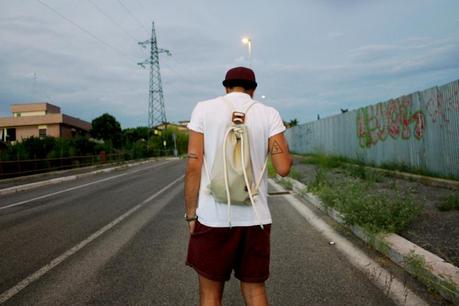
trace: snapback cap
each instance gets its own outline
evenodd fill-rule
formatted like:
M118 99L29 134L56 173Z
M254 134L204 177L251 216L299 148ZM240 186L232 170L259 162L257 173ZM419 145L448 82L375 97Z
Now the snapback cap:
M231 83L238 82L243 82L256 88L257 86L255 75L254 71L252 69L244 67L236 67L227 71L226 76L224 81L222 82L223 86L228 87Z

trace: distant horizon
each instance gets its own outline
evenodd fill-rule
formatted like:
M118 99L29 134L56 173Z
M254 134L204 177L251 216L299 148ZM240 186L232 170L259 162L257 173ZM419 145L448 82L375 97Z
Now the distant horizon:
M439 87L455 82L459 82L459 78L446 83L442 84L435 85L428 88L421 89L408 93L406 93L396 97L392 97L387 99L365 105L355 108L351 109L347 109L346 113L347 112L357 111L359 109L363 107L377 104L386 102L392 99L396 99L406 95L409 95L417 92L421 92L427 90L437 87ZM13 103L9 105L22 104L32 104L47 103L61 108L61 113L65 113L60 106L52 102L48 101L40 101L36 102ZM310 122L316 121L318 119L304 122L301 122L298 118L294 118L288 119L283 118L283 122L289 122L292 120L297 119L298 121L298 125L306 124ZM78 119L83 120L90 122L94 119L104 114L102 113L95 117L91 119L87 120L74 115L66 113L68 115ZM182 122L188 122L190 119L183 119L175 121L166 121L170 124L175 124L179 125L181 121ZM144 127L148 127L148 124L144 125L139 125L135 126L125 127L120 123L123 130L124 129ZM321 120L343 114L341 113L335 113L324 117L320 117ZM104 112L114 116L118 121L118 118L113 114L109 112ZM9 117L7 116L0 116L1 117Z

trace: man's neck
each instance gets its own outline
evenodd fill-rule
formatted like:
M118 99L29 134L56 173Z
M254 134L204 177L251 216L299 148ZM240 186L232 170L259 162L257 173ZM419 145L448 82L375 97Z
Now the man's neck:
M235 92L243 93L247 93L246 89L245 89L242 87L232 87L234 88L229 89L228 93Z
M251 91L247 90L246 89L242 87L237 86L227 90L228 95L230 93L243 93L247 94L252 97Z

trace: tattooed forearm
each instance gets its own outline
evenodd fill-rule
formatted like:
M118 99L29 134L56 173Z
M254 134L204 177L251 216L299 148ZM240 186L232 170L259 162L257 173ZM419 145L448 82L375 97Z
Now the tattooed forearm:
M188 159L198 159L198 158L197 154L193 153L189 153L188 155Z
M271 155L275 155L284 153L284 152L278 142L275 140L272 145L271 150Z

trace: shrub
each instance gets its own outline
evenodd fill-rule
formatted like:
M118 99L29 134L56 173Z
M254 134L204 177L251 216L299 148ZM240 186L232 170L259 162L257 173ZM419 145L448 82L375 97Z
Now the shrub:
M393 232L398 233L409 225L419 213L420 207L415 204L410 194L403 195L398 192L396 196L389 198L383 195L369 192L369 184L359 179L350 179L344 180L331 184L327 181L323 172L318 171L314 182L312 188L320 197L326 206L333 207L343 215L346 223L359 225L371 232Z
M459 194L450 194L442 200L440 204L436 207L441 211L446 211L455 210L453 209L459 210Z

